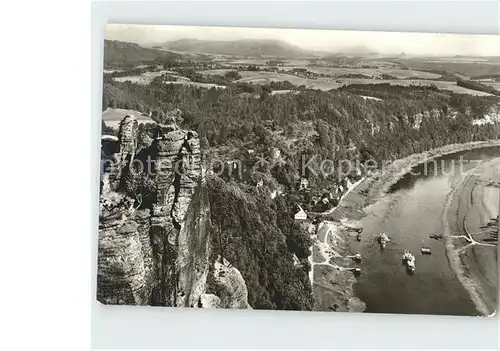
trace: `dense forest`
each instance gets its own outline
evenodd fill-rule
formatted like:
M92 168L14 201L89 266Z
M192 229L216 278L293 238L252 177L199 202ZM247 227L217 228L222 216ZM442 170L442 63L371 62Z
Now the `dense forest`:
M307 260L310 244L308 235L293 222L295 204L311 205L313 196L329 191L342 180L338 177L340 169L334 169L328 174L310 172L302 173L301 160L316 157L313 167L325 159L337 161L347 160L363 164L370 159L380 163L448 144L499 138L498 130L490 125L471 125L473 119L480 118L498 103L498 97L478 97L441 91L434 87L403 87L386 84L345 86L339 90L326 92L300 89L289 82L275 83L265 86L229 82L236 77L234 71L225 76L219 76L227 85L225 89L207 89L190 86L167 84L161 79L155 79L150 85L140 85L129 82L119 83L106 78L104 84L103 108L110 107L128 108L152 113L152 118L160 124L169 118L169 112L179 108L183 115L178 120L184 128L199 132L203 150L208 158L218 158L228 162L239 159L244 168L242 172L224 172L209 176L208 183L213 228L214 254L226 258L241 271L248 288L250 305L255 308L290 309L312 309L311 287L307 275L309 268ZM153 128L141 125L139 144L152 136ZM297 185L301 177L307 177L311 186L307 191L299 191ZM277 189L283 189L283 195L272 198L269 194ZM293 90L297 91L272 95L272 90ZM194 72L185 70L184 74L199 79ZM382 101L365 99L359 95L375 97ZM279 154L272 156L271 150L279 150ZM294 254L301 264L294 264ZM263 157L270 162L261 163Z
M478 81L467 80L457 80L457 85L465 88L486 92L495 95L500 96L500 91L499 91L494 88L484 84Z
M104 66L105 68L109 66L114 67L132 67L146 62L151 63L171 59L177 59L182 57L180 55L169 52L146 48L134 43L111 40L104 40Z
M178 108L183 111L183 122L186 128L195 129L212 147L223 146L274 147L283 138L296 139L294 128L306 122L314 124L317 134L325 134L321 128L334 129L333 134L314 141L310 152L322 151L319 149L347 146L350 139L358 149L363 148L378 159L395 159L408 154L451 143L497 138L497 131L488 127L471 127L471 120L481 118L498 101L498 97L478 97L441 91L434 87L392 86L388 84L346 86L336 91L303 91L299 94L270 94L271 87L248 84L229 84L226 89L206 89L189 86L153 83L147 86L130 83L115 83L104 85L104 105L109 106L153 111L154 118L161 123L162 112ZM411 127L416 114L428 112L439 111L439 118L424 118L418 130ZM365 100L357 95L366 95L380 98L384 101Z
M308 276L309 266L308 260L310 240L293 221L293 207L288 196L277 197L273 202L265 188L245 187L232 181L227 182L218 177L210 177L208 181L212 221L214 229L213 247L220 249L213 251L214 261L219 254L237 267L243 275L249 293L248 302L253 308L268 309L311 310L313 306L311 286ZM294 267L293 254L295 254L302 264ZM220 239L219 231L223 231L223 239Z

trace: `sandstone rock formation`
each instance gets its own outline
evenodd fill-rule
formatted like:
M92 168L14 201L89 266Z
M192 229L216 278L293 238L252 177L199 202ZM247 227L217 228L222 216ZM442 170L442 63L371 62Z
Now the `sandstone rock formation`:
M203 294L200 298L200 305L202 305L198 307L207 308L221 308L221 302L219 297L213 294Z
M155 139L148 150L153 161L152 174L144 175L153 179L155 186L154 202L144 206L131 181L136 176L131 173L131 164L137 152L137 120L132 116L125 116L120 125L117 152L102 152L105 163L102 167L99 233L99 244L97 298L104 304L136 304L196 307L205 289L210 249L209 238L210 219L208 198L204 186L204 172L201 166L199 140L196 132L180 130L172 118L169 125L158 125Z
M209 222L208 201L202 190L204 177L201 167L199 141L196 132L188 132L177 129L175 125L161 125L153 145L153 151L155 182L157 189L156 201L153 206L153 211L151 219L151 237L153 244L153 255L155 259L156 277L160 283L155 289L153 296L153 304L176 306L194 306L204 288L195 286L201 281L206 281L208 261L208 242L207 229ZM198 276L195 282L191 280L192 269L198 270ZM199 192L195 194L197 188ZM188 220L186 225L186 216Z
M250 309L251 308L248 303L248 293L244 279L238 269L232 266L225 258L221 264L220 257L214 262L214 289L218 295L210 294L206 294L201 297L201 307L210 308Z
M138 123L136 117L127 115L120 123L118 141L118 152L114 155L113 164L114 168L110 175L110 186L115 190L120 186L120 182L124 180L130 164L134 158L137 146L137 139Z

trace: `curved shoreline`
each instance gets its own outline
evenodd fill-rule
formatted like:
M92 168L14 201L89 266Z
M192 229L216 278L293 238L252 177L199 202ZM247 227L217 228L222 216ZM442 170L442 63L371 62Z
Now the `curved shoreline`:
M487 141L472 142L461 144L452 144L431 150L418 154L414 154L392 162L388 167L377 172L371 175L361 182L342 200L334 211L324 217L339 221L342 219L348 219L359 220L367 215L363 210L369 205L374 203L387 193L393 185L397 183L403 176L409 173L412 169L436 158L465 151L476 149L500 146L500 140L491 140ZM488 310L483 301L471 287L470 281L458 277L463 263L458 255L456 257L452 256L452 251L446 243L447 258L459 264L450 264L452 269L462 284L471 295L481 314L488 315ZM449 195L450 204L453 196ZM454 266L461 266L455 270ZM350 287L354 286L354 281ZM448 238L450 241L454 238Z
M484 316L489 314L488 309L477 288L476 283L471 277L466 274L466 263L461 260L460 253L461 249L466 247L471 244L467 244L461 248L457 248L455 246L451 230L448 216L451 209L453 200L457 197L457 192L461 190L464 185L470 177L470 172L452 184L452 190L448 193L442 215L443 234L445 239L446 256L451 268L462 285L466 289L475 305L478 312ZM464 220L464 230L468 232L465 226L465 217Z
M443 210L443 227L446 232L446 246L450 264L455 274L469 293L479 313L485 316L491 316L495 314L498 306L497 302L498 280L497 255L498 245L487 241L483 236L484 223L496 215L492 213L499 208L497 203L494 211L486 205L484 199L488 190L488 185L485 185L485 178L490 177L498 163L498 157L483 162L469 171L465 176L456 181L448 197L446 205ZM454 242L454 238L461 237L464 232L469 242L464 245ZM463 221L463 228L457 227L458 235L453 235L451 226ZM466 199L467 207L460 203L462 199ZM460 208L461 212L454 212L455 208ZM471 226L467 225L470 219Z
M369 178L377 177L379 179L373 184L372 182L371 186L376 188L379 192L374 196L369 194L367 197L372 201L386 194L394 184L396 184L402 177L411 172L412 169L436 158L452 154L481 148L494 147L500 146L500 139L495 140L472 142L461 144L451 144L417 154L413 154L404 158L396 160L389 165L386 169L378 172Z

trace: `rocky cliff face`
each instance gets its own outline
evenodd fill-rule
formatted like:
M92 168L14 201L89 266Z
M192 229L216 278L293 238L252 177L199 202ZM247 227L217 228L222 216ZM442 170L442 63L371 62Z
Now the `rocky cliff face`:
M151 265L146 258L145 253L151 250L148 241L141 238L142 234L136 221L134 221L134 201L130 198L118 194L114 194L101 203L100 213L98 272L97 283L98 287L97 296L98 300L107 304L135 304L139 305L147 303L148 297L148 278Z
M210 212L207 190L205 186L205 172L201 165L199 137L195 132L180 130L173 119L156 127L155 137L149 148L145 149L152 164L144 165L142 174L136 175L132 163L139 160L136 156L137 151L137 120L132 116L125 116L120 125L119 135L116 145L106 144L107 149L102 150L101 184L97 297L101 303L190 307L203 307L202 297L206 289L210 252ZM242 298L246 303L246 287L240 274L237 289L217 299L223 303L219 306L243 306ZM143 204L141 190L134 182L147 177L154 185L152 201ZM233 294L239 302L231 302L229 297ZM143 154L140 161L145 159Z
M213 294L203 294L201 297L201 307L208 308L219 308L242 309L249 309L251 308L248 303L248 293L244 279L238 269L232 266L225 258L221 264L220 257L214 262L214 270L213 274L214 280L212 288L216 291L217 295Z
M116 190L122 185L123 187L123 182L126 178L126 173L131 162L135 156L137 145L137 141L138 123L136 118L132 116L126 116L121 122L119 127L118 146L118 152L111 154L110 163L111 170L107 172L109 181L109 185L111 189ZM109 148L113 148L110 144Z
M200 282L192 280L190 269L196 267L200 271L198 278L206 281L206 268L208 260L208 250L207 227L209 223L208 208L208 202L202 191L195 194L196 189L203 186L204 176L201 166L200 157L199 139L195 132L188 132L177 129L175 124L158 126L158 134L152 145L154 164L154 175L157 188L156 201L153 205L153 210L151 220L151 235L157 280L159 284L155 289L153 295L153 303L161 305L193 307L200 294L193 294L193 290L198 291L200 287L192 287ZM203 247L200 249L200 239Z

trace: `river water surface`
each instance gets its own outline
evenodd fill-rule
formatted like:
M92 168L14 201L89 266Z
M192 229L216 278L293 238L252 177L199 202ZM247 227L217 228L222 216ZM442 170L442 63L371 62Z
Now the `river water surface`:
M443 213L447 197L451 190L451 179L460 174L460 166L465 172L478 164L474 160L486 160L500 156L500 147L487 148L457 153L437 158L435 163L417 167L412 170L420 175L408 174L392 187L391 192L375 203L364 210L368 214L362 221L364 229L361 243L354 243L353 249L362 253L363 260L361 264L362 272L354 288L356 296L367 304L366 312L439 314L458 315L479 315L468 293L456 277L449 264L445 250L444 240L429 239L429 235L443 233ZM407 273L400 257L406 248L411 250L416 258L416 271L412 276ZM392 241L381 251L376 239L380 232L385 232ZM429 246L432 250L432 255L423 255L419 252L422 246Z

